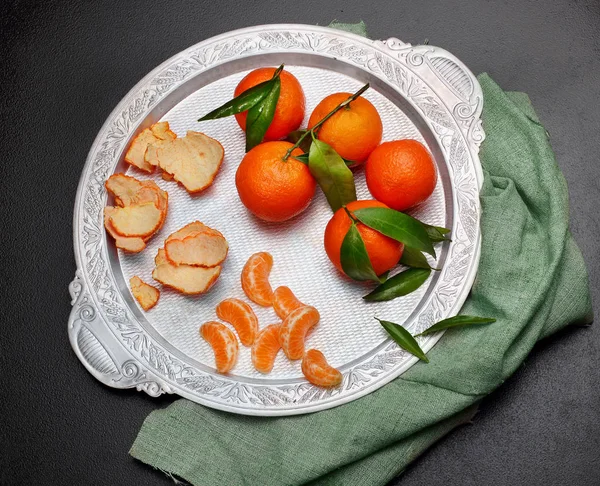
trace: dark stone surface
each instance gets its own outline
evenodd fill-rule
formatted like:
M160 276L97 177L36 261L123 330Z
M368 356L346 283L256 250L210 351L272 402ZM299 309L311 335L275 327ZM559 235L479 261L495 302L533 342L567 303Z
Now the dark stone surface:
M152 68L186 47L221 32L254 24L290 22L325 25L332 19L347 21L366 20L372 38L395 36L413 44L428 40L453 52L475 72L488 71L504 89L527 91L548 131L571 190L572 230L587 260L594 302L600 302L600 243L600 163L600 4L595 0L561 1L432 2L361 1L279 2L206 1L184 2L65 2L50 0L38 4L22 1L4 1L0 14L1 62L0 196L2 261L0 374L2 378L0 484L167 484L164 477L126 454L145 416L173 398L152 399L138 392L112 390L100 384L82 367L68 345L66 323L70 308L67 287L75 272L72 248L72 209L79 176L91 143L106 117L128 90ZM600 485L600 328L572 328L539 344L518 373L484 402L473 424L459 429L433 447L396 482L405 485Z

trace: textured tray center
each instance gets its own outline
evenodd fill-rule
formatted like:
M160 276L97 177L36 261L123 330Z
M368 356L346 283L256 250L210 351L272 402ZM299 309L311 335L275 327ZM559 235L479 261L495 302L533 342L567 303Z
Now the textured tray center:
M169 194L169 214L163 229L149 244L147 249L137 256L119 252L120 263L125 281L135 274L150 284L154 257L168 235L189 222L199 220L221 231L229 241L230 251L219 280L207 295L185 296L163 288L159 304L145 315L148 322L174 349L214 370L212 350L199 336L198 329L203 322L216 319L215 306L224 298L237 297L248 301L240 286L240 272L248 257L256 251L269 251L275 259L271 278L272 286L288 285L302 301L318 308L321 314L321 322L307 340L307 347L319 348L334 366L342 368L374 352L387 338L374 316L402 323L414 312L430 290L431 280L411 295L390 302L366 304L361 299L373 286L349 281L340 275L328 260L323 247L323 232L332 213L319 188L308 210L295 219L282 224L269 224L259 221L248 212L239 200L234 182L236 169L244 154L244 135L233 118L197 123L199 117L232 97L234 89L246 72L241 72L226 77L204 87L183 100L164 116L178 136L184 136L187 130L196 130L218 139L225 147L225 160L213 186L198 196L191 196L178 184L163 181L159 174L150 177ZM300 81L306 94L307 119L315 105L328 94L341 91L355 92L362 84L343 74L317 68L298 66L286 66ZM370 88L365 95L378 109L384 125L383 141L412 137L425 143L420 133L406 114L390 100ZM299 362L290 363L280 352L272 373L266 376L254 371L250 358L250 349L240 346L239 362L231 374L256 382L302 378ZM446 221L446 204L442 184L439 180L435 192L426 204L411 214L432 224L444 225ZM252 304L262 327L279 321L274 311ZM355 174L359 199L372 199L365 185L363 171L359 169ZM137 171L129 170L130 174L141 179L146 178Z

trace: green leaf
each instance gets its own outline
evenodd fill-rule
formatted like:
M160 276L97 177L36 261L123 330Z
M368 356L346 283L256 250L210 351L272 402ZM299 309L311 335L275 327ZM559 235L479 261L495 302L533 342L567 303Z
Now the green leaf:
M424 362L429 363L429 360L412 335L402 326L388 321L381 320L375 317L380 323L396 343L403 349L417 357Z
M266 132L273 119L277 102L279 98L281 82L279 76L272 79L273 84L270 91L264 98L251 108L248 111L246 122L246 152L262 142Z
M371 263L363 240L357 228L355 223L352 223L342 243L340 253L341 266L345 274L351 278L360 281L371 280L380 281L374 270Z
M341 208L344 205L357 199L353 173L346 165L343 160L331 146L326 143L313 138L309 153L309 162L308 166L311 173L315 178L327 198L329 204L334 212Z
M362 298L367 301L386 301L409 294L419 288L427 279L431 273L431 269L412 268L399 273L388 279L383 283L377 287L370 293Z
M290 133L286 139L288 141L292 143L292 144L296 144L304 134L309 132L306 130L297 130ZM300 144L299 147L303 152L308 153L312 142L312 137L308 135L304 137L304 138Z
M440 321L419 334L418 336L435 333L445 329L465 326L485 324L496 322L496 319L473 316L461 315Z
M387 236L403 243L407 246L427 253L435 257L435 251L425 228L421 222L414 218L406 214L388 208L374 207L355 210L353 213L361 222Z
M399 263L412 268L428 269L432 269L437 270L430 266L424 254L418 250L405 246Z
M202 121L216 119L237 114L248 110L264 99L272 89L275 80L273 79L261 83L243 92L239 95L216 109L207 114L198 120L200 122Z
M446 237L445 235L450 232L450 229L430 225L422 223L425 228L427 233L429 237L432 242L451 241L451 239Z
M292 156L292 159L293 158L307 165L308 165L309 161L309 154L307 153L303 153L303 154L295 156Z

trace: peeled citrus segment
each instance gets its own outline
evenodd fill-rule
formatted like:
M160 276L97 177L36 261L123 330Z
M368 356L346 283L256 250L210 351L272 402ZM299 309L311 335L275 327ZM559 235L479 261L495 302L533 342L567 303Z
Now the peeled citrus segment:
M272 288L269 282L269 276L273 263L273 258L268 252L260 252L252 255L246 263L242 271L241 278L242 287L248 298L259 305L267 307L273 305L273 293Z
M193 232L182 239L172 239L165 242L165 250L167 258L176 265L183 264L206 267L211 267L222 263L226 258L228 251L228 245L226 239L221 235L217 235L210 232L201 231Z
M142 237L150 235L158 229L161 223L162 215L161 211L157 208L153 202L150 202L141 204L115 208L115 210L110 217L110 222L115 230L119 235L129 237L134 236L138 236Z
M214 352L216 368L219 373L227 373L235 366L237 359L239 348L237 338L231 330L221 323L211 321L203 324L200 328L200 334L211 346Z
M310 382L318 386L325 387L333 387L338 385L342 382L343 376L339 371L328 364L325 357L322 352L315 349L310 349L305 354L303 358L301 367L304 375L308 380Z
M158 289L144 282L139 277L135 276L130 279L130 284L132 293L142 308L146 311L155 306L159 299L160 293Z
M137 237L124 237L119 235L114 229L110 220L110 218L114 213L117 208L110 206L104 208L104 224L107 231L115 240L115 244L117 247L129 252L137 253L143 250L146 246L144 239Z
M304 341L309 330L319 322L320 315L316 308L309 306L305 306L296 309L289 314L283 322L280 332L280 343L283 350L287 357L292 360L300 359L304 354L305 345Z
M230 298L222 301L217 305L216 310L217 315L220 319L229 323L235 328L241 342L245 346L251 346L255 341L258 331L258 320L252 308L246 303L238 299Z
M211 185L219 169L224 157L224 149L218 141L198 132L188 131L185 137L172 140L159 141L148 146L145 155L145 161L152 165L156 165L166 172L172 175L176 181L181 183L189 193L198 193Z
M221 267L217 266L209 268L191 266L187 265L174 265L170 263L166 257L164 249L160 248L155 259L156 266L152 274L152 276L155 280L184 294L201 294L207 292L217 280L221 271Z
M252 362L256 370L262 373L268 373L272 370L276 356L281 348L279 336L281 325L279 324L272 324L260 331L252 347L251 354Z
M294 310L305 305L300 300L299 301L288 286L279 286L274 292L273 306L277 315L283 320Z
M124 157L124 161L142 170L150 173L154 171L154 166L145 160L145 153L149 145L164 140L176 139L176 134L170 130L168 122L160 122L145 129L136 136L131 143Z

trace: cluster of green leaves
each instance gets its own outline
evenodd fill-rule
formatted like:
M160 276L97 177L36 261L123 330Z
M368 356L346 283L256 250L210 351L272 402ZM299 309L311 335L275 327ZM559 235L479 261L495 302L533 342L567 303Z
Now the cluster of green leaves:
M261 83L243 92L239 95L221 106L202 117L198 121L212 120L238 114L247 111L246 126L246 152L262 142L266 132L272 122L279 97L281 85L280 74L284 67L282 64L275 72L270 80Z
M340 255L342 268L347 275L356 280L373 280L381 284L363 298L368 301L383 301L406 295L418 289L427 279L433 269L425 256L425 252L435 258L434 243L449 240L447 236L449 229L428 225L406 214L389 208L374 207L358 209L348 214L352 220L352 224L342 244ZM377 276L370 262L367 251L357 226L359 222L391 238L404 244L404 250L399 263L410 268L388 279L384 276Z
M429 360L421 348L413 335L401 325L375 318L377 319L393 340L402 348L428 364ZM416 336L420 336L439 332L443 330L474 325L486 324L496 322L496 319L473 316L461 315L446 319L436 323Z

